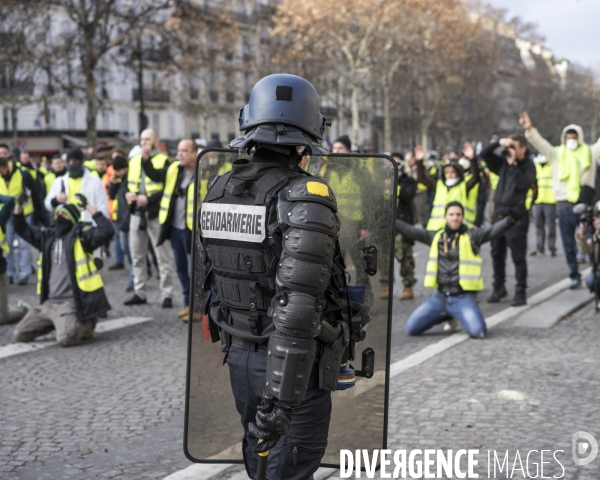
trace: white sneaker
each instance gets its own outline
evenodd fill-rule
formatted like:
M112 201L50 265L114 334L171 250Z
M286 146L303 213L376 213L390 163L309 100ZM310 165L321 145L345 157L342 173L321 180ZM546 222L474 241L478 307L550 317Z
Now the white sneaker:
M455 319L453 319L449 321L444 322L443 331L453 331L458 329L458 321Z

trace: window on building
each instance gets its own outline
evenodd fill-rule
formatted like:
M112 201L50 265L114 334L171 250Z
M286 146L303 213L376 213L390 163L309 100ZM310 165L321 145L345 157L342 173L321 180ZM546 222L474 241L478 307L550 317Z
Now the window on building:
M67 108L67 128L70 130L75 130L76 128L77 112L77 110L73 108L69 108L68 110Z
M129 112L125 111L122 111L120 115L120 127L121 133L128 137L129 134Z
M209 123L210 127L211 137L213 139L218 139L219 137L218 129L218 125L216 117L211 117Z
M106 131L110 129L110 114L108 111L104 111L103 113L102 111L102 129Z
M153 113L152 116L152 128L158 136L160 136L160 132L159 134L160 128L160 117L158 113Z
M176 120L174 115L170 113L168 117L169 139L175 139L176 135L175 129L176 125Z

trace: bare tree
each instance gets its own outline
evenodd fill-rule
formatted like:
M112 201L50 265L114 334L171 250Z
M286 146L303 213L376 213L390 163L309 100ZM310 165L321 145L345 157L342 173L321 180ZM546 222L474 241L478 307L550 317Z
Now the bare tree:
M132 33L136 34L138 25L153 22L155 16L169 8L170 2L166 0L52 0L49 2L56 8L64 10L71 22L72 30L58 37L64 51L73 52L77 59L75 65L68 59L68 68L75 68L78 75L73 77L73 81L69 87L84 92L87 108L86 120L87 126L87 144L95 147L97 138L97 127L96 120L99 109L98 78L100 70L119 46L123 45Z
M12 133L12 142L15 147L18 133L18 112L24 106L34 103L38 97L35 86L36 75L40 72L43 50L39 46L44 44L45 35L43 25L45 17L38 1L23 2L16 0L5 0L0 5L0 103L8 107L11 113Z

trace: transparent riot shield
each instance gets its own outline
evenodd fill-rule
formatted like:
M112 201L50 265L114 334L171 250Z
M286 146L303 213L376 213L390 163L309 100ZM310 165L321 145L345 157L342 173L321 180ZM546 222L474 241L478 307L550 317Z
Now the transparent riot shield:
M364 340L356 344L353 359L347 363L357 372L354 387L331 392L333 408L326 452L321 465L339 468L340 450L377 449L387 448L389 353L391 322L393 250L397 172L395 162L388 156L333 155L304 157L300 165L309 174L323 178L336 196L341 224L339 241L347 268L350 289L369 305L371 320L366 327ZM243 463L242 446L243 429L235 404L220 342L211 343L207 319L202 317L207 299L202 296L203 273L203 255L195 218L191 309L192 314L189 326L185 445L185 453L191 461L211 463ZM197 176L198 195L195 207L196 215L201 209L201 200L206 193L201 182L210 182L215 176L228 170L232 162L239 158L238 151L203 151L198 159Z

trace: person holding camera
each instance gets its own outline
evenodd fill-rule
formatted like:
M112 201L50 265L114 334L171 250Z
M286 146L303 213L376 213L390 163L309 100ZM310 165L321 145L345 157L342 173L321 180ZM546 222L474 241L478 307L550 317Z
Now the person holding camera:
M584 254L589 254L593 253L593 272L584 278L585 284L590 291L596 296L597 308L600 308L600 271L596 268L600 262L600 201L595 203L591 212L591 216L584 221L580 221L576 237L578 251ZM588 238L587 233L587 229L590 223L593 228L592 238Z
M66 156L68 173L55 179L44 201L45 207L49 212L53 212L59 205L63 205L68 203L74 205L78 203L76 195L81 194L87 199L87 203L94 207L95 210L101 213L108 219L109 217L107 194L101 180L84 167L83 162L84 158L83 151L79 148L73 148L67 152ZM81 214L82 221L87 222L94 222L92 215L85 209Z
M140 133L141 154L132 157L129 162L127 177L127 191L125 195L126 201L131 207L129 237L134 273L134 295L123 304L131 306L147 303L146 288L148 274L147 261L149 240L157 256L162 304L162 308L172 308L173 282L173 267L170 249L167 244L158 245L160 226L158 218L166 173L169 166L168 156L160 151L158 137L152 129L146 129Z
M21 201L15 205L13 218L15 229L24 240L40 251L38 263L38 292L40 296L40 307L32 309L17 325L14 332L14 341L19 342L28 342L55 329L57 341L63 346L72 346L93 335L98 316L105 314L111 307L105 295L102 279L92 253L97 248L109 242L114 232L110 221L87 202L86 196L76 194L80 207L88 213L95 223L96 227L88 222L81 222L79 207L69 203L59 205L54 210L53 215L55 222L54 226L43 230L31 227L25 220Z
M507 138L503 138L496 142L490 143L483 149L480 155L491 172L499 176L499 180L494 195L494 210L492 214L492 224L499 222L506 218L516 205L525 203L529 191L537 192L536 169L530 154L526 138L521 134L515 134ZM492 241L492 253L494 276L494 289L492 294L488 299L488 303L496 303L508 295L505 285L506 275L506 258L508 249L510 249L516 273L516 286L512 306L526 305L527 271L526 257L527 253L527 235L529 224L529 216L527 211L519 220L515 226L504 234L497 237ZM502 146L500 156L494 151Z

